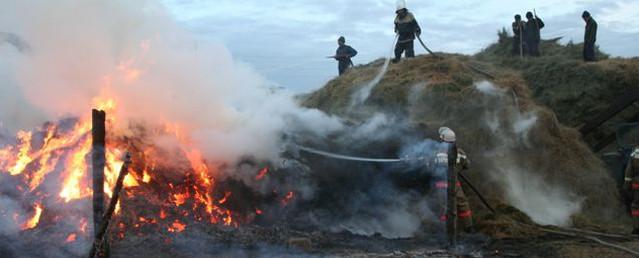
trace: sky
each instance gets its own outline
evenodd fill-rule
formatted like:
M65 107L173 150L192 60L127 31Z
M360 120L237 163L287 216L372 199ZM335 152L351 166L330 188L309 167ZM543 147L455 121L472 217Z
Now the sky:
M359 51L359 55L353 59L355 64L365 64L379 58L390 56L394 37L393 24L396 0L161 0L173 17L196 36L198 41L222 43L230 50L237 61L246 63L267 79L274 86L283 87L294 92L305 93L321 87L337 75L337 65L335 61L326 57L334 54L337 38L342 35L346 37L347 43ZM582 42L584 26L581 13L588 9L599 24L598 43L602 50L614 56L629 57L639 56L639 0L540 0L532 1L488 0L458 0L454 1L408 0L408 8L415 15L423 30L422 37L431 50L437 51L474 54L497 40L497 31L503 27L509 27L515 14L535 10L547 27L541 32L544 39L563 37L562 42ZM426 52L416 45L417 55Z

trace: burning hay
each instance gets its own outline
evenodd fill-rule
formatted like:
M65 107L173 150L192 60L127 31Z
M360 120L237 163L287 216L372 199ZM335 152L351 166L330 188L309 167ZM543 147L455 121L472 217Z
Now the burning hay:
M558 124L553 113L535 103L524 80L514 71L500 69L467 56L421 57L384 68L381 61L356 68L304 99L302 108L291 93L268 90L266 80L233 60L229 52L221 45L200 44L164 14L161 7L141 1L110 1L83 5L83 14L73 15L67 10L77 1L61 0L54 4L37 1L40 5L23 2L7 4L32 19L14 21L20 37L31 44L29 55L13 55L1 60L19 71L9 71L11 80L6 83L27 102L6 108L11 114L1 114L3 125L0 138L0 254L4 256L55 257L86 256L96 231L90 210L94 193L89 170L103 170L90 161L92 142L89 109L96 108L107 111L104 192L108 201L113 197L123 154L130 151L131 160L106 238L111 241L114 257L134 255L160 257L219 255L236 256L364 255L373 252L381 256L430 255L453 255L440 250L445 238L442 204L446 199L436 193L438 173L425 165L437 148L435 129L444 125L454 128L472 163L467 175L496 206L529 224L569 225L586 221L624 223L619 197L601 162L584 146L575 131ZM473 199L476 224L491 236L508 236L507 232L526 232L499 216L491 216ZM470 253L486 240L480 235L469 235L464 238L462 253ZM22 105L37 111L32 116L13 120ZM308 146L334 155L327 157L310 154ZM52 18L61 24L58 30L45 29ZM353 95L366 85L371 85L369 94ZM336 160L345 156L367 157L367 159ZM495 78L485 78L486 72L495 74Z

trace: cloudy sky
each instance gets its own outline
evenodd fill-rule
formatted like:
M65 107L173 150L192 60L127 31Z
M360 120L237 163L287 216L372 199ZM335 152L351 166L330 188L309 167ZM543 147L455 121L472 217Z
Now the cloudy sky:
M202 41L221 42L231 51L237 60L247 63L274 84L298 92L307 92L320 87L337 74L336 63L326 57L334 53L338 36L345 35L348 43L361 53L353 60L357 64L367 63L391 53L394 35L393 23L396 0L175 0L162 0L171 14ZM511 25L513 14L535 9L546 24L542 37L546 38L563 37L565 42L571 40L582 42L584 24L580 17L582 11L588 9L598 22L600 27L598 44L607 52L615 56L639 56L639 0L529 0L521 1L499 0L464 0L448 1L408 0L408 7L415 15L423 29L423 38L432 50L473 54L495 41L497 29ZM422 49L416 47L417 53L424 53Z

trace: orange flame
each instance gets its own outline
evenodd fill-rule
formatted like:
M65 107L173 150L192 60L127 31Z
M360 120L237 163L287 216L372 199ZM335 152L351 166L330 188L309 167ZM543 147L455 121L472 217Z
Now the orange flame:
M68 169L66 177L63 184L63 188L59 195L67 203L73 200L88 197L91 193L91 189L87 187L82 190L81 181L86 175L87 168L86 157L90 153L91 142L89 138L86 138L72 154L66 165Z
M33 160L29 155L31 148L31 144L32 134L31 132L19 131L17 135L20 142L19 147L19 151L17 155L17 158L14 165L8 169L10 175L15 176L21 174L29 163Z
M255 177L255 180L259 180L258 181L263 179L269 171L268 167L264 167L266 168L261 169Z
M28 221L23 224L22 229L24 230L31 229L35 228L38 224L40 220L40 218L42 214L43 209L41 204L40 203L36 203L35 208L34 206L35 211L34 215Z
M77 234L73 233L71 234L67 237L65 242L69 243L71 242L75 242L77 237Z
M225 192L225 196L217 202L220 204L224 204L228 199L231 195L233 193L229 192Z
M186 225L182 223L178 220L176 219L171 225L168 229L168 232L181 232L185 230L186 229Z

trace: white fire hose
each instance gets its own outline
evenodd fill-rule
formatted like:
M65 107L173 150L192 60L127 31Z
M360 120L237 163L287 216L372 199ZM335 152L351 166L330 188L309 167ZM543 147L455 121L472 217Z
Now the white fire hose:
M344 155L332 153L311 148L297 145L297 148L303 151L314 154L326 157L337 159L353 161L367 162L380 163L396 163L408 161L413 159L404 158L398 159L384 159L370 158L351 156Z

